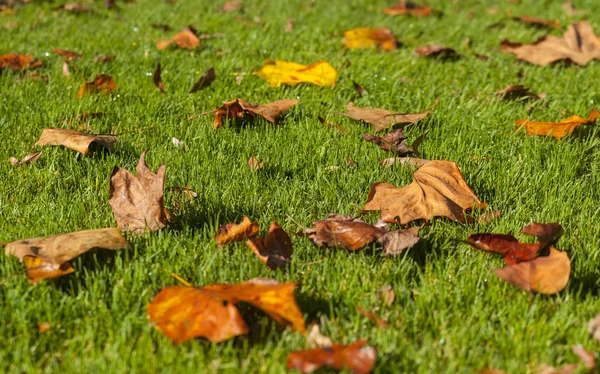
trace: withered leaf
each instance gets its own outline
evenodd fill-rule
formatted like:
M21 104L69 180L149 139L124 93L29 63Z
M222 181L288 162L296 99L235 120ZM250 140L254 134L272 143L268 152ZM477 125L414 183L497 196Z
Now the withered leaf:
M421 239L418 235L421 227L413 227L403 230L396 230L390 231L379 237L378 241L382 246L384 250L383 256L397 255L403 253L404 250L412 247L418 243Z
M391 285L387 284L388 285L381 286L378 290L378 294L381 295L386 306L391 306L395 300L396 296L395 292L392 287Z
M502 90L496 92L496 95L501 96L503 99L512 100L519 98L536 99L534 100L546 98L546 94L543 93L538 95L531 92L525 86L521 85L508 85Z
M381 108L363 108L355 107L352 102L346 105L346 113L335 112L335 114L343 115L355 120L360 120L372 124L375 130L376 131L380 131L394 126L400 124L412 124L428 116L431 112L425 112L413 114L394 113Z
M68 62L65 61L62 66L62 73L65 77L69 78L71 75Z
M271 87L278 87L284 84L293 86L302 83L311 83L320 86L327 86L334 87L338 75L337 71L327 62L322 60L310 65L304 65L292 62L277 60L273 60L267 59L260 70L256 72L259 77L267 81Z
M390 223L399 223L403 225L414 220L421 219L428 220L434 217L445 217L465 223L464 211L473 208L484 208L487 204L481 203L465 181L456 164L449 161L437 160L428 162L413 174L413 182L409 185L401 188L382 182L371 185L367 201L364 208L365 211L381 210L381 220Z
M80 100L84 95L101 94L108 94L114 90L118 88L114 80L110 75L100 74L95 76L94 80L90 82L86 82L79 88L77 96Z
M414 166L419 167L425 164L430 161L425 159L410 157L395 157L391 158L387 158L382 161L381 165L385 167L390 167L395 164L404 165Z
M378 239L388 231L384 228L375 226L354 218L334 215L330 215L328 219L314 222L314 228L305 229L302 233L315 243L318 246L325 246L329 248L335 247L339 247L354 251L362 248Z
M562 8L567 15L573 17L573 16L577 16L584 15L585 11L580 9L576 9L572 2L568 1L562 5Z
M247 163L251 170L253 171L257 171L263 168L264 166L264 159L260 161L254 156L252 156L248 159Z
M44 333L50 330L51 329L51 325L49 323L45 322L40 322L42 323L38 323L38 330L42 333Z
M595 355L591 352L586 349L581 345L571 345L571 349L574 354L577 355L580 360L586 367L592 371L596 368L596 364Z
M88 13L95 12L95 9L91 8L86 5L82 3L67 3L53 9L58 10L62 10L73 13Z
M394 16L399 15L408 15L420 17L430 16L433 12L433 10L427 6L423 4L417 4L410 1L403 0L399 0L394 6L385 9L383 13Z
M376 349L367 345L367 341L360 340L350 345L336 344L329 346L331 347L318 348L300 351L293 351L288 355L287 364L287 369L294 369L304 373L309 373L323 367L330 367L337 370L342 370L346 369L355 374L367 374L371 372L375 364L376 358Z
M399 128L390 132L383 137L381 137L369 134L362 134L363 139L367 141L375 144L383 150L389 152L393 153L399 156L405 156L405 155L418 152L418 148L424 137L423 135L416 139L411 146L407 146L407 138L404 137L403 129Z
M93 58L92 61L98 63L104 63L109 62L115 59L117 57L113 55L100 55Z
M57 54L65 58L65 60L70 61L81 59L82 55L75 52L62 49L60 49L54 48L56 49L52 49L53 53Z
M161 65L162 64L158 63L154 73L153 74L153 82L156 87L164 94L165 90L164 84L161 77Z
M14 166L19 165L28 165L36 162L37 160L40 156L42 152L43 151L35 151L37 152L32 152L28 154L21 160L15 159L17 158L11 157L9 159L9 163Z
M588 322L587 327L589 332L596 341L600 342L600 313L598 313L593 319Z
M240 241L255 237L259 231L259 226L258 222L253 222L246 216L244 216L242 222L238 224L236 223L229 223L219 226L215 238L216 243L220 246L224 246L235 241Z
M580 117L575 115L562 120L559 122L545 122L531 121L527 119L521 119L514 121L521 127L525 127L528 135L533 136L539 135L540 136L546 136L550 135L558 139L561 139L566 136L571 134L577 127L584 125L594 125L600 116L600 112L594 107L586 119Z
M267 121L273 123L285 112L298 103L298 100L279 100L274 102L261 105L256 105L250 104L241 99L237 99L225 103L222 107L218 108L215 112L213 123L213 128L216 129L224 124L227 119L236 119L242 121L255 119L257 117L262 117Z
M16 71L19 70L24 70L30 68L36 68L44 64L42 61L33 61L35 60L34 56L30 55L12 54L7 54L0 56L0 70L8 68Z
M535 17L527 16L521 16L519 17L512 17L514 20L519 21L523 23L539 27L546 27L550 28L559 29L561 25L559 21L557 20L549 20Z
M110 176L110 195L109 200L118 228L140 234L148 231L157 231L165 226L165 218L163 198L164 190L164 179L166 167L164 162L154 174L145 163L146 150L141 155L136 168L137 176L125 169L115 166Z
M235 306L240 301L248 303L262 310L280 324L291 325L292 329L301 333L306 334L305 323L294 297L294 291L295 283L289 283L281 284L274 280L266 278L255 278L248 281L236 284L217 284L196 288L192 287L176 286L166 288L156 295L147 308L148 314L157 329L178 344L195 337L203 337L213 342L221 342L238 335L246 334L249 330Z
M231 12L235 11L240 10L243 8L243 1L241 0L235 0L233 1L228 1L223 4L222 9L223 12Z
M192 88L189 92L190 94L196 92L201 89L205 88L212 84L216 77L214 68L211 67L211 68L202 75L194 84Z
M174 35L172 39L163 41L159 41L157 44L157 48L162 50L166 48L172 44L174 44L180 48L187 49L194 49L201 45L201 43L194 28L190 26L187 26L180 32Z
M531 44L526 44L510 42L505 40L501 41L501 50L515 55L518 59L523 60L536 65L544 66L559 61L571 61L580 65L585 65L594 59L600 58L600 39L596 36L592 27L588 21L582 21L570 25L562 37L558 37L551 35L544 36Z
M439 45L429 45L427 46L417 47L415 50L417 54L423 57L436 57L452 59L453 58L458 58L460 55L453 49L445 46Z
M27 276L32 284L43 279L58 277L75 271L68 261L94 248L100 248L112 250L126 249L130 244L121 234L119 228L108 228L106 229L88 230L40 238L25 239L9 243L5 247L5 255L12 255L17 257L27 265Z
M294 21L292 18L288 18L286 22L285 29L286 32L291 33L294 31Z
M33 146L57 145L61 145L78 152L85 156L96 151L103 150L112 151L117 138L111 135L103 135L85 134L75 130L51 128L48 128L43 130L39 140Z
M363 94L368 93L366 89L362 86L354 81L352 82L353 86L359 98L363 96Z
M321 333L320 331L319 324L313 323L309 329L306 339L307 346L310 348L317 347L330 347L333 343L331 338Z
M284 268L288 266L291 257L293 253L293 249L290 237L285 231L278 226L276 222L273 221L266 236L256 238L247 240L246 244L259 258L263 263L273 270L280 268Z
M397 50L397 40L390 30L386 28L357 28L350 30L344 32L344 37L343 41L344 47L350 49L365 48L378 47L384 50Z
M323 117L320 117L319 115L318 120L319 120L321 124L334 129L340 134L345 134L346 132L346 130L334 122L328 121Z

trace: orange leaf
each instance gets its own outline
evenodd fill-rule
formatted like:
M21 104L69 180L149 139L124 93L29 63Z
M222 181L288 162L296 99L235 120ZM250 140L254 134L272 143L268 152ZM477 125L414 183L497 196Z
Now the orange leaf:
M28 68L35 68L40 66L44 63L41 61L34 61L34 57L30 55L10 54L7 54L0 56L0 70L2 69L9 68L13 70L24 70Z
M270 103L259 105L250 104L241 99L237 99L225 103L222 107L218 108L215 112L213 123L213 128L216 129L224 124L225 121L229 119L234 119L241 121L251 120L257 117L261 117L267 121L273 123L288 110L297 104L299 100L280 100Z
M77 60L81 58L82 56L81 54L71 51L56 48L51 51L63 57L68 61Z
M96 75L93 81L84 83L79 89L77 96L80 100L84 95L99 94L108 94L112 91L117 89L118 87L111 76L103 74L99 74L101 75Z
M515 123L521 126L525 126L528 135L533 136L539 135L544 136L551 135L558 139L561 139L565 136L569 135L580 125L594 125L600 114L598 110L593 108L586 120L578 116L572 116L559 122L540 122L523 119L516 120Z
M191 26L187 26L180 32L174 35L172 39L170 40L161 41L157 43L157 48L162 50L168 47L169 45L174 44L179 47L185 49L194 49L201 45L200 39L197 37L196 32Z
M384 11L385 14L396 16L397 15L408 15L420 17L429 16L433 13L432 9L425 5L417 4L410 1L403 0L399 0L395 5L390 8L386 8Z
M367 341L361 340L350 345L336 344L329 347L318 348L300 351L293 351L288 355L287 364L287 369L294 369L298 370L302 373L309 373L323 367L330 367L337 370L342 370L347 369L355 374L366 374L371 372L375 364L376 358L376 352L375 348L367 346Z
M384 50L395 50L397 47L397 40L389 29L385 28L358 28L349 30L344 33L344 38L343 42L345 48L353 49L358 48L369 48L377 46Z
M296 85L300 83L312 83L319 86L335 86L335 81L338 75L337 71L327 62L322 60L308 66L296 63L278 60L274 61L269 59L265 61L261 70L256 73L259 77L265 80L273 87L278 87L283 84L292 85Z
M266 236L261 237L254 239L250 239L246 241L246 245L258 256L261 261L271 269L284 268L289 264L293 251L292 244L289 235L274 222L273 221Z
M215 236L215 240L219 246L224 246L232 242L236 241L240 241L245 239L254 237L259 231L259 226L258 222L253 222L246 216L244 216L242 221L240 224L234 223L229 223L219 226L218 230Z

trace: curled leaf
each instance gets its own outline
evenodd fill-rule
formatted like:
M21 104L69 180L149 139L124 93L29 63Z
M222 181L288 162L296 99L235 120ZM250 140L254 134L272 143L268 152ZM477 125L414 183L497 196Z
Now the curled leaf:
M433 12L433 10L427 6L423 4L417 4L410 1L403 0L399 0L394 6L385 9L383 13L394 16L399 15L408 15L420 17L430 16Z
M105 150L112 151L117 138L111 135L98 135L82 133L74 130L62 129L48 128L43 130L39 140L33 146L57 145L61 145L78 152L85 156L99 150Z
M397 40L389 29L385 28L358 28L350 30L344 32L344 47L349 49L378 47L384 50L393 50L397 49Z
M424 46L416 48L415 50L420 56L425 57L437 57L446 58L450 59L460 57L454 49L445 46L439 45L427 45L429 46Z
M216 77L214 68L211 67L211 68L202 75L194 84L192 88L189 92L190 94L193 93L197 92L197 91L206 87L210 86L215 79Z
M40 156L42 152L43 151L37 151L28 154L21 160L15 159L17 158L11 157L10 156L9 161L13 166L20 165L28 165L36 162L37 160Z
M273 270L280 268L284 268L288 266L291 257L293 253L293 249L290 237L285 231L278 226L276 222L273 221L266 236L250 239L246 241L246 245L258 256L262 263L266 265Z
M339 247L354 251L362 248L378 239L387 232L384 228L378 227L350 217L339 217L335 216L324 220L314 222L314 228L306 229L302 232L318 246L325 246L329 248L335 247Z
M367 346L367 341L361 340L350 345L336 344L326 347L292 352L288 355L287 364L287 369L294 369L304 373L309 373L323 367L330 367L337 370L342 370L346 369L355 374L367 374L371 372L375 364L376 358L376 350L372 347Z
M600 114L598 110L594 108L590 113L586 119L580 117L575 115L558 122L544 122L532 121L525 119L519 119L514 122L522 127L525 127L528 135L533 136L539 135L540 136L546 136L550 135L558 139L561 139L566 136L571 134L577 127L584 125L594 125Z
M279 60L274 61L269 59L265 61L262 68L256 74L261 78L265 80L273 87L278 87L284 84L295 86L300 83L311 83L320 86L335 86L335 81L338 75L337 71L327 62L322 60L308 66L296 63Z
M531 92L525 86L521 85L510 85L501 90L496 92L496 95L500 96L504 99L508 100L512 100L520 98L523 98L536 100L545 98L546 94L543 93L538 95Z
M187 26L180 32L174 35L172 39L168 40L161 41L157 43L157 48L162 50L168 47L172 44L175 44L177 47L185 49L194 49L201 45L200 40L196 34L196 32L193 27Z
M35 60L34 56L30 55L12 54L6 54L1 56L0 57L0 70L8 68L16 71L19 70L24 70L30 68L35 68L40 66L44 63L41 61L33 61Z
M114 90L118 88L114 80L111 76L103 74L95 76L94 80L90 82L86 82L79 88L77 96L80 100L84 95L101 94L108 94Z
M219 246L224 246L235 241L241 241L250 238L252 238L258 234L259 230L259 226L258 222L253 222L246 216L244 216L242 222L238 224L236 223L229 223L219 226L219 227L215 236L215 240Z
M375 130L376 131L380 131L394 126L400 124L412 124L428 116L431 112L425 112L413 114L394 113L381 108L362 108L356 107L350 102L346 107L347 112L343 113L335 112L335 114L340 114L355 120L360 120L372 124Z
M400 156L404 156L408 154L418 152L418 148L424 137L423 135L416 139L411 146L407 146L407 138L404 137L403 129L397 129L390 132L383 137L381 137L369 134L362 134L363 139L373 143L380 147L382 150L390 152Z
M298 103L298 100L280 100L270 103L259 105L250 104L241 99L237 99L225 103L222 107L218 108L215 112L213 123L213 128L216 129L224 124L225 121L229 119L234 119L241 121L253 120L257 117L261 117L267 121L273 123L289 109Z

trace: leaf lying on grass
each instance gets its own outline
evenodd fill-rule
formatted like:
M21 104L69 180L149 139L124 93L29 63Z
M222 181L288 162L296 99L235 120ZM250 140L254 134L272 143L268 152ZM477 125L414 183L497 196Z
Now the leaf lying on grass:
M343 41L344 47L350 49L367 48L378 47L383 50L387 50L389 51L397 49L397 40L389 29L385 28L358 28L350 30L344 32L344 37Z
M153 74L153 82L154 84L160 91L164 93L165 92L165 88L161 75L161 65L159 62Z
M244 216L242 222L238 224L236 223L229 223L219 226L215 238L216 243L220 246L224 246L235 241L240 241L251 238L257 235L259 231L259 226L258 222L253 222L246 216Z
M81 59L82 55L78 53L75 52L62 49L54 48L52 52L61 56L65 58L66 61L70 61L77 60Z
M306 336L306 344L309 348L318 347L330 347L333 343L331 338L321 333L320 331L319 324L313 323L310 327L308 332Z
M216 77L214 68L211 67L211 68L202 75L194 84L192 88L189 92L190 94L207 87L210 86L215 79Z
M255 278L248 281L236 284L214 284L198 288L179 286L174 286L166 288L156 295L147 308L150 319L155 325L157 329L178 344L196 337L203 337L215 343L227 340L239 335L248 333L248 328L235 306L239 301L248 303L262 310L280 324L291 325L292 329L301 333L306 334L305 323L294 297L295 283L287 283L281 284L274 280L267 278Z
M33 61L35 60L34 56L30 55L12 54L7 54L0 56L0 70L8 68L16 71L19 70L24 70L29 68L33 69L43 65L43 61Z
M114 80L111 76L103 74L95 76L94 80L90 82L86 82L79 88L77 96L80 100L84 95L101 94L108 94L114 90L118 88Z
M257 171L264 168L265 163L263 158L260 162L255 156L251 155L247 161L247 163L248 165L252 171Z
M174 35L172 39L168 40L161 41L157 43L157 48L162 50L168 48L171 44L175 44L177 47L185 49L194 49L200 46L201 43L194 28L190 26L187 26L180 32Z
M37 160L40 156L42 152L43 151L37 151L28 154L21 160L19 160L14 157L10 157L9 159L9 163L14 166L19 165L28 165L36 162Z
M265 80L273 87L278 87L284 84L295 86L300 83L311 83L320 86L335 86L335 81L338 75L337 71L327 62L322 60L308 66L292 62L278 60L274 61L269 59L264 62L262 69L255 73L261 78Z
M504 99L508 100L512 100L520 98L532 99L536 100L540 99L544 99L547 95L545 93L537 94L530 92L525 86L521 85L508 85L502 90L496 92L495 94L502 97Z
M286 268L289 264L293 251L293 247L289 235L274 222L273 221L266 236L256 238L247 240L246 244L259 259L264 264L273 270L280 268Z
M408 15L420 17L430 16L434 12L431 8L423 4L417 4L410 1L403 0L399 0L396 4L391 7L384 10L384 13L390 15L394 16L399 15Z
M363 108L355 107L352 102L346 105L347 112L344 113L338 112L333 113L348 117L352 119L366 122L373 125L375 131L380 131L394 126L400 124L412 124L428 116L431 112L425 112L413 114L394 113L384 109L376 108Z
M566 136L571 134L577 127L584 125L594 125L600 116L600 112L594 107L586 119L580 117L575 115L567 118L559 122L544 122L532 121L525 119L521 119L514 121L521 127L525 127L528 135L533 136L539 135L540 136L546 136L550 135L558 139L561 139Z
M376 358L376 352L375 348L367 346L367 341L361 340L350 345L336 344L326 347L292 352L288 355L287 364L288 369L294 369L304 373L309 373L323 367L330 367L337 370L342 370L346 369L355 374L366 374L371 372L375 364Z
M417 47L415 50L416 53L423 57L436 57L452 59L453 58L458 58L460 55L453 49L445 46L439 45L429 45L427 46Z
M534 17L528 16L521 16L519 17L512 17L512 19L520 22L538 27L546 27L550 28L559 29L561 25L559 20L551 20Z
M112 151L117 138L111 135L99 135L82 133L78 131L65 129L48 128L43 130L39 140L33 146L57 145L61 145L67 148L78 152L85 156L97 151L102 150Z
M224 124L226 120L233 119L240 121L254 120L255 118L260 117L271 123L275 123L277 119L292 107L298 103L298 100L280 100L270 103L259 105L250 104L241 99L237 99L227 102L225 102L223 106L215 110L190 117L187 119L191 119L206 114L214 113L213 128L215 130Z
M390 132L383 137L381 137L369 134L362 134L363 139L373 143L380 147L382 150L396 154L398 156L404 156L408 154L417 153L419 145L423 140L425 135L422 135L415 140L410 147L406 144L408 139L404 137L403 129L398 129Z
M27 277L32 284L44 279L58 277L75 271L68 261L94 248L100 248L112 250L126 249L129 245L128 241L122 236L118 228L109 228L105 229L88 230L40 238L24 239L6 244L5 249L6 255L14 255L24 262L27 268Z

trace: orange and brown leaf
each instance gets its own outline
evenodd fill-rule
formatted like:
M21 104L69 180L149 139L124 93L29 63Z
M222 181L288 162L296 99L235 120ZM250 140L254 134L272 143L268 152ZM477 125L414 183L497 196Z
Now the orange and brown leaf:
M60 49L54 48L56 49L52 49L53 53L57 54L65 58L66 61L71 61L81 59L82 55L78 53L71 51Z
M213 123L213 128L216 129L224 124L226 120L234 119L238 121L246 121L255 119L257 117L261 117L267 121L273 123L287 111L298 103L298 100L280 100L270 103L259 105L250 104L241 99L237 99L225 103L222 107L218 108L215 113Z
M552 20L544 19L536 17L528 16L521 16L519 17L511 17L515 20L526 24L531 25L538 27L546 27L550 28L559 29L561 25L559 20Z
M114 80L110 75L100 74L95 76L94 80L90 82L86 82L79 88L77 96L80 100L84 95L101 94L108 94L118 88Z
M350 217L344 217L335 215L331 215L327 219L314 222L314 228L305 229L302 234L308 237L317 246L324 246L330 248L335 247L339 247L354 251L360 249L377 240L388 231L383 228L378 227Z
M428 220L434 217L445 217L465 223L465 210L476 208L483 208L487 205L481 202L467 184L455 163L441 160L427 162L413 174L413 181L410 185L400 188L396 187L391 184L382 182L371 185L367 201L364 208L365 211L381 210L381 219L389 223L399 223L403 225L414 220L421 219Z
M279 60L274 61L269 59L264 61L262 68L255 73L260 77L265 80L273 87L278 87L284 84L295 86L300 83L311 83L320 86L334 86L338 75L337 71L327 62L322 60L308 66L296 63Z
M224 246L235 241L240 241L255 237L259 231L259 226L258 222L253 222L246 216L244 216L242 222L238 224L236 223L229 223L219 226L215 238L216 243L220 246Z
M525 119L520 119L515 121L520 127L525 127L529 136L546 136L550 135L558 139L561 139L566 136L571 134L577 127L584 125L594 125L600 115L600 112L594 107L586 119L580 117L575 115L562 120L559 122L544 122L532 121Z
M62 129L48 128L43 130L39 140L33 146L57 145L61 145L65 147L78 152L85 156L96 151L103 150L112 151L117 138L111 135L99 135L82 133L74 130Z
M422 143L425 135L422 135L413 142L411 146L407 146L407 138L404 136L403 129L399 128L390 132L383 137L370 134L362 134L363 139L367 141L375 144L380 148L385 151L393 153L399 156L405 156L408 154L417 153L419 145Z
M297 370L303 373L309 373L323 367L329 367L338 370L342 370L346 369L355 374L367 374L371 372L375 364L377 354L375 348L368 346L366 340L361 340L349 345L335 344L328 347L318 348L300 351L294 351L289 354L287 360L287 368Z
M257 255L263 264L274 270L280 268L284 268L288 266L293 253L293 249L290 237L285 231L278 226L276 222L273 221L266 236L250 239L246 241L246 245L251 249L253 253Z
M372 125L377 132L394 126L400 124L412 124L428 116L430 112L425 112L412 114L396 113L384 109L376 108L363 108L355 107L352 102L346 105L347 112L343 113L339 112L335 112L335 114L343 115L352 119L366 122Z
M168 40L160 41L157 44L157 48L162 50L168 47L172 44L175 44L177 47L185 49L194 49L200 46L201 42L197 35L195 30L191 26L187 26L180 32L174 35L172 39Z
M136 168L137 176L125 169L115 166L110 176L110 194L109 201L117 224L120 229L139 234L149 231L156 231L164 227L166 222L164 206L164 179L166 167L164 163L160 166L156 173L152 172L145 163L145 150L141 155Z
M413 16L422 17L430 16L433 12L431 8L423 4L417 4L410 1L403 0L399 0L394 6L385 9L383 13L394 16L401 15L409 15Z
M1 56L0 57L0 70L8 68L16 71L19 70L24 70L30 68L36 68L42 65L44 63L41 61L33 61L35 60L34 56L30 55L12 54L6 54Z
M426 46L418 47L415 50L416 53L423 57L437 57L450 59L459 57L459 54L453 49L445 46L439 45L430 45Z
M390 30L386 28L357 28L350 30L344 32L344 40L343 38L344 47L350 49L367 48L378 47L384 50L397 50L397 40Z

